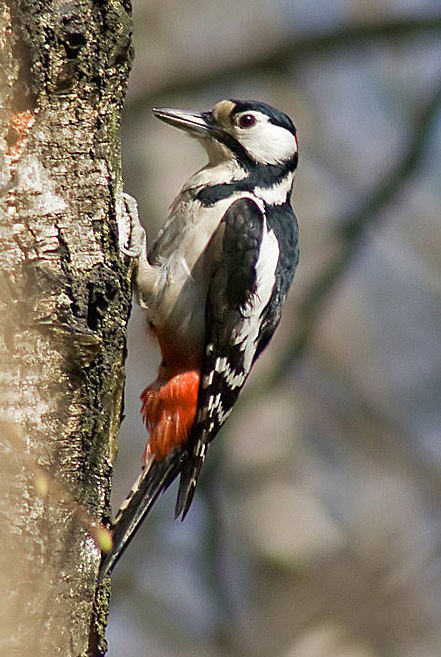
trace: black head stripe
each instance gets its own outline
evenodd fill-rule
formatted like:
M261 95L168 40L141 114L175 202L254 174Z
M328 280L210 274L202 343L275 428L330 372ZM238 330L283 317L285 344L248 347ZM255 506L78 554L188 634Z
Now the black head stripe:
M238 143L236 139L218 125L215 120L211 111L202 113L202 116L210 127L211 137L224 144L236 157L244 167L252 167L254 163L252 159L249 156L246 150Z
M255 165L254 161L250 157L246 150L234 137L224 130L215 128L212 132L213 137L218 141L224 144L232 152L243 167L247 169L251 169Z
M282 165L267 165L263 166L256 163L250 164L247 168L248 175L242 179L203 187L197 192L196 197L203 205L210 206L221 200L229 197L236 193L247 192L256 188L270 188L283 180L288 174L296 169L298 160L297 152L290 160ZM290 192L285 200L289 200Z
M270 122L276 125L284 128L291 132L294 135L296 135L296 129L291 119L286 114L267 104L259 101L240 101L232 99L230 101L236 104L232 112L233 116L237 114L249 111L257 111L269 117Z

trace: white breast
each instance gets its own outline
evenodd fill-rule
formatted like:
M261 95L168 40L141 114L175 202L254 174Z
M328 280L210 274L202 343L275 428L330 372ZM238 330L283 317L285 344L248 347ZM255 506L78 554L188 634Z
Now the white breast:
M198 201L191 201L188 193L184 191L177 198L167 221L154 244L154 258L153 267L156 271L153 287L147 301L145 296L143 305L146 311L148 321L155 325L165 339L180 342L180 346L191 355L202 351L205 335L205 307L209 284L212 273L212 264L205 253L208 244L227 209L237 198L247 196L244 192L222 200L210 207L205 207Z

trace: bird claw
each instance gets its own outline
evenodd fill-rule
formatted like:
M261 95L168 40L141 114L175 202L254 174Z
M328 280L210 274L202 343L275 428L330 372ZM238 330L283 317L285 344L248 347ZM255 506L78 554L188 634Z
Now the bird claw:
M119 249L125 255L131 258L147 258L146 250L147 246L146 233L139 220L138 208L136 200L127 193L122 193L118 209L118 227Z

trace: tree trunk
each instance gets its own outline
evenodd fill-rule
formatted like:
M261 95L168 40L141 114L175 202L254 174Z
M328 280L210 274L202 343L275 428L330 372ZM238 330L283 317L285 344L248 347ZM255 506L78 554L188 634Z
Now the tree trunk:
M124 380L125 328L130 306L130 273L119 255L117 240L117 214L121 205L120 114L132 55L130 5L127 0L10 0L0 8L2 27L0 34L0 229L0 378L1 382L0 537L0 654L38 657L42 655L93 656L105 653L104 631L107 614L107 592L104 586L96 594L96 577L100 556L90 523L107 516L112 461L121 413Z

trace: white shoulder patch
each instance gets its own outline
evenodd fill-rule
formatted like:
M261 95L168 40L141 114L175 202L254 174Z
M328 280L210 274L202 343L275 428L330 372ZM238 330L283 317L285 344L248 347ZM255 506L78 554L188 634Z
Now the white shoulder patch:
M269 187L257 187L254 189L254 193L257 197L261 198L269 205L280 205L286 202L289 193L293 183L293 172L290 172L278 182Z
M225 356L217 358L215 364L215 370L223 375L229 386L234 389L242 386L251 368L257 345L261 322L261 314L270 300L275 283L275 274L279 257L279 247L277 239L273 231L268 231L266 220L264 217L263 235L256 268L256 291L247 309L247 314L241 324L240 328L234 336L234 344L240 345L244 354L243 372L235 372Z

